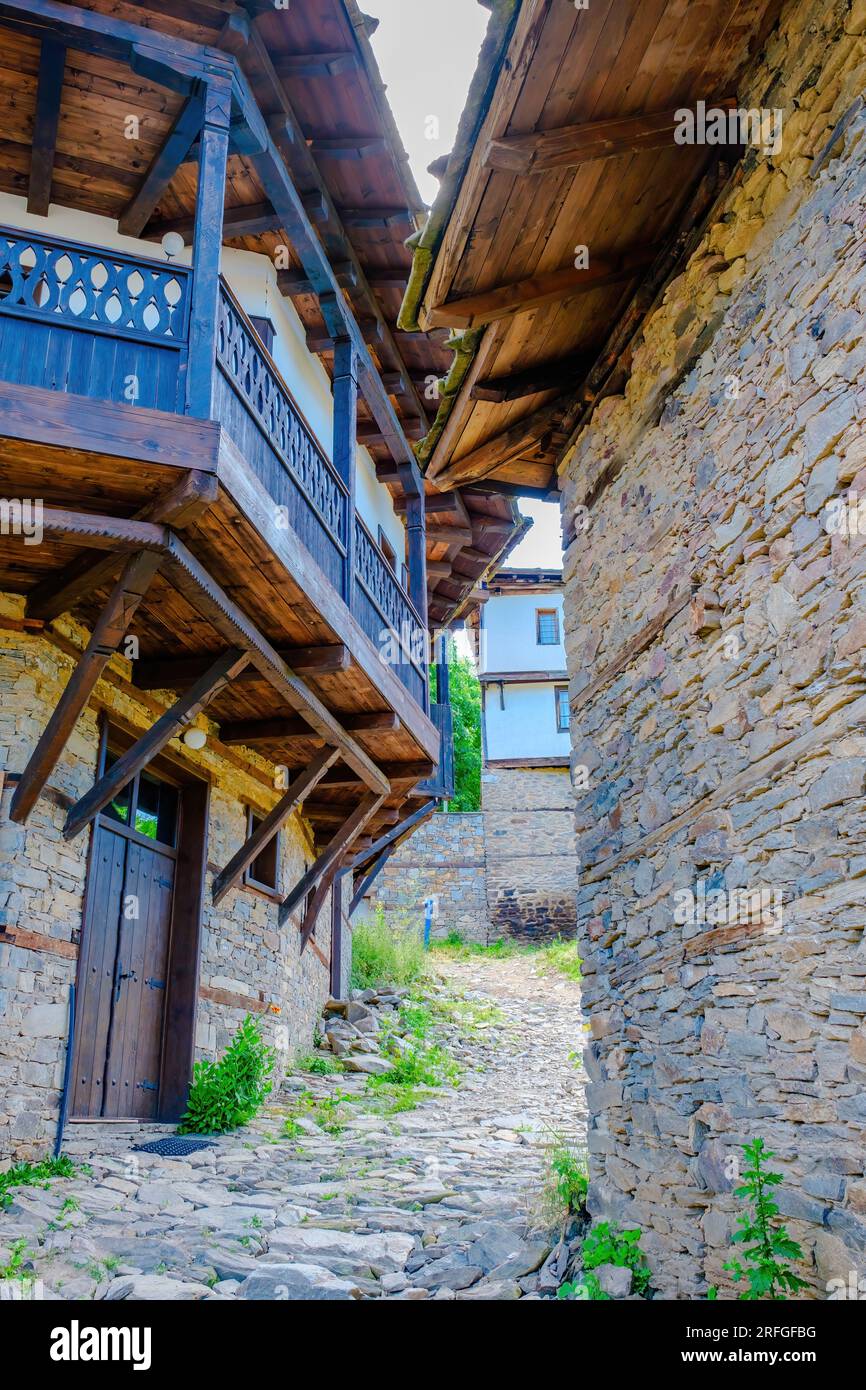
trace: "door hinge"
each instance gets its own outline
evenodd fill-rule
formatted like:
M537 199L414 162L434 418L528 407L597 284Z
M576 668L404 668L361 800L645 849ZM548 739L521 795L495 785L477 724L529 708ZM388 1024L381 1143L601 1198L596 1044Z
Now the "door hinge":
M155 1092L159 1090L158 1084L147 1081L142 1081L137 1084L137 1088Z
M146 985L152 989L165 989L165 981L151 977L145 981Z

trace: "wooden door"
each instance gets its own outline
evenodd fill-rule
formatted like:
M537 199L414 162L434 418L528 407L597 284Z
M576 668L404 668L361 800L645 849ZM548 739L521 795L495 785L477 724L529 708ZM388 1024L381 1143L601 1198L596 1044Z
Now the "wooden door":
M78 983L79 994L75 1032L71 1117L75 1118L156 1118L158 1110L181 799L180 790L147 771L140 773L95 820ZM108 752L103 765L109 767L114 757Z

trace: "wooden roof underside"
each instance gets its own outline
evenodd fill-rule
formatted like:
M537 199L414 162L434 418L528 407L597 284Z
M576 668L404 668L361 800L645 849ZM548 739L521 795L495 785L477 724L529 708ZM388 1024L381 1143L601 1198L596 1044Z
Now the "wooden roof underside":
M408 167L369 42L369 22L352 0L329 0L277 10L270 4L236 4L229 0L82 0L82 7L235 55L265 116L289 106L299 139L281 146L292 175L358 319L408 438L419 440L429 428L435 407L424 394L430 381L446 374L451 361L444 329L431 334L398 332L395 324L413 259L403 242L423 220L425 210ZM120 62L70 48L66 51L51 189L52 202L122 221L151 164L165 145L185 104L181 96L138 75ZM250 161L238 152L229 157L224 243L274 258L282 245L288 258L279 283L304 323L309 345L332 374L333 356L316 296L305 285L299 257L280 228L260 230L270 207ZM29 192L40 63L40 41L5 22L0 29L0 188L23 196ZM477 496L468 500L468 532L445 543L432 536L429 543L431 618L441 622L474 585L477 577L503 550L502 530L485 535L486 517L510 523L504 539L513 538L520 517L510 498ZM170 226L179 227L190 241L198 168L193 150L171 179L141 232L157 241ZM359 441L371 451L379 477L399 503L403 491L399 474L362 398L359 402ZM241 234L237 219L258 215L255 233ZM137 139L125 138L130 114L138 117ZM241 26L250 20L249 36L240 40Z
M610 389L622 389L629 360L602 360L615 330L640 310L636 328L652 302L655 280L664 283L680 256L686 232L709 210L728 162L743 150L674 144L672 112L702 99L710 106L737 98L738 77L778 14L779 0L593 0L586 10L552 0L519 0L518 12L502 43L485 103L463 150L455 149L452 160L466 166L460 182L443 184L444 207L434 204L428 236L421 239L415 279L426 273L423 289L405 300L401 320L471 331L479 341L460 391L442 406L427 447L427 478L443 489L482 480L556 491L556 465L581 414ZM589 272L575 272L575 250L589 247Z

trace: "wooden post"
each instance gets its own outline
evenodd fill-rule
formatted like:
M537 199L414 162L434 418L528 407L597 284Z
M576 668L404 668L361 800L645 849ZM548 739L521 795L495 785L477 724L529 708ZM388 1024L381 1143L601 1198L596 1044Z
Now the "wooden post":
M216 349L221 245L231 107L231 86L223 81L207 81L203 100L204 114L200 142L193 248L193 271L186 394L186 413L202 418L211 418Z
M10 806L10 819L20 823L25 821L60 757L73 729L106 665L119 646L160 564L161 554L148 551L129 557L94 628L92 635L41 736L20 780Z
M171 706L156 722L69 811L63 833L66 840L74 838L93 818L128 782L158 754L171 738L178 734L234 677L250 660L249 654L239 649L230 649L217 657L208 672Z
M334 999L341 998L343 942L343 895L344 876L338 875L333 885L331 901L330 985L331 994Z
M427 630L427 610L426 527L426 498L422 487L418 495L409 495L406 500L407 551L409 576L410 597L420 617L425 634ZM429 674L425 686L425 710L429 713ZM428 664L425 659L425 672Z
M346 549L342 596L351 611L354 591L355 549L356 458L358 384L357 379L357 353L349 338L338 338L334 345L333 391L334 408L333 431L333 463L348 490L348 499L346 523Z

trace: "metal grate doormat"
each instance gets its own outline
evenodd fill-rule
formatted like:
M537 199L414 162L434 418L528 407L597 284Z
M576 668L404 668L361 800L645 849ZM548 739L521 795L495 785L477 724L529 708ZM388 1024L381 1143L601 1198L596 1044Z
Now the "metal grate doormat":
M216 1146L214 1141L196 1136L170 1136L135 1146L133 1152L145 1152L159 1155L176 1157L185 1156L204 1148Z

